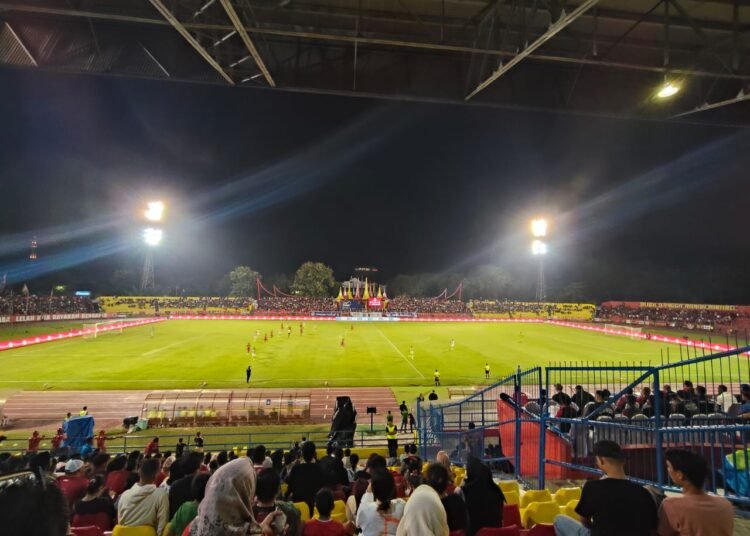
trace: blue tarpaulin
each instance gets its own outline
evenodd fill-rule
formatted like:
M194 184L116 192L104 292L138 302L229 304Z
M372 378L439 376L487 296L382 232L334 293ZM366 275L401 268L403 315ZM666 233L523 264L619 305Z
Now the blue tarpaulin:
M85 442L87 438L94 437L95 422L93 416L84 416L82 417L74 417L68 420L64 423L63 430L67 436L65 446L77 451Z

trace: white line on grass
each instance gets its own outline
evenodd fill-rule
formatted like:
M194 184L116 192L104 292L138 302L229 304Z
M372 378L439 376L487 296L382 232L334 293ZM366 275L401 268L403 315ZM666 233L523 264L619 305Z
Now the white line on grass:
M199 337L193 337L191 338L183 339L150 351L142 353L141 356L150 356L170 348L181 345Z
M418 373L421 378L426 378L406 357L390 339L378 328L376 328L377 330L386 340L397 352L404 360L410 366Z

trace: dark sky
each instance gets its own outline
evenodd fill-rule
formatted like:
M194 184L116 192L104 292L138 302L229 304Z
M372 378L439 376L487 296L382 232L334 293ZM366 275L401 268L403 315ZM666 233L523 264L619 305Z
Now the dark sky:
M157 253L157 278L185 285L216 281L237 264L248 264L265 274L292 272L305 259L330 263L341 280L358 264L379 266L385 279L402 272L466 272L479 264L498 264L522 278L533 272L528 249L528 220L541 213L552 221L548 267L552 289L583 280L594 298L671 299L734 303L750 301L744 270L750 258L747 218L750 195L750 134L739 129L473 107L406 103L174 83L0 70L0 279L5 271L11 284L34 278L23 261L30 235L37 234L41 257L34 269L45 274L44 283L76 274L74 283L103 289L115 268L142 263L137 216L144 200L160 196L170 205L165 241Z

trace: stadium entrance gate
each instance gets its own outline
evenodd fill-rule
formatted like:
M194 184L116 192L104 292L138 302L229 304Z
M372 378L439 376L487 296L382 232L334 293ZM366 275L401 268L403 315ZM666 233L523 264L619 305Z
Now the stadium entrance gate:
M610 439L622 445L630 479L666 491L680 491L670 482L664 463L664 452L670 448L686 449L700 454L708 461L709 473L706 488L736 503L750 504L750 420L740 419L738 397L742 389L750 389L750 345L710 355L697 355L697 348L692 358L658 364L611 365L557 365L516 372L465 400L446 404L418 404L420 446L424 457L433 458L438 450L446 450L454 463L464 463L469 455L474 455L501 471L533 488L543 488L548 480L577 480L599 476L590 449L600 439ZM613 393L607 405L584 407L584 417L558 419L556 403L546 396L559 383L568 388L579 384L587 391L606 389ZM621 403L633 392L642 392L646 386L653 392L648 410L631 418L622 415L612 416L611 406ZM726 385L730 399L729 407L719 408L701 392L689 397L677 394L686 381L705 387L709 394L718 393L718 385ZM676 391L665 391L675 385Z

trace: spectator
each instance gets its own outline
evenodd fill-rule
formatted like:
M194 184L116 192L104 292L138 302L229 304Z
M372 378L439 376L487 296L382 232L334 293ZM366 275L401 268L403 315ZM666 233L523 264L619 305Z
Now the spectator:
M451 493L447 493L448 487L451 483L450 472L442 464L434 463L428 466L426 474L426 484L433 488L439 496L446 513L448 527L451 532L460 530L465 531L468 527L468 516L465 503L459 494Z
M349 467L345 470L347 470L347 477L350 483L356 481L356 474L358 470L359 456L358 454L354 453L349 455Z
M118 524L125 526L141 526L146 525L154 527L157 535L161 535L169 519L169 499L166 490L155 487L154 482L159 469L159 461L155 459L145 459L142 464L139 473L140 477L139 482L123 493L119 500L118 507Z
M555 393L552 397L552 400L556 402L558 404L560 404L560 400L563 395L567 396L564 392L564 388L562 384L559 383L554 385Z
M644 487L627 480L622 453L618 443L604 440L594 444L593 452L597 467L604 472L606 478L589 481L584 485L581 498L575 510L583 522L579 522L567 516L561 515L554 520L555 531L558 536L614 536L649 535L657 528L657 515L656 504L652 496Z
M37 478L30 475L24 475L11 485L4 486L0 491L0 520L2 520L2 536L64 536L68 534L68 508L66 502L66 498L58 487L53 485L39 485Z
M575 419L578 413L571 407L571 398L566 394L561 392L558 401L559 407L555 416L556 418ZM562 433L569 433L572 425L567 422L561 422L558 427Z
M106 488L112 491L116 496L121 494L125 491L127 479L130 472L126 469L127 457L123 455L120 455L111 460L107 468L105 483Z
M315 506L318 510L319 518L310 520L304 524L303 536L348 536L349 532L345 528L343 524L336 520L332 520L330 517L334 507L334 497L330 490L323 488L317 492L315 499Z
M199 452L203 452L204 440L200 431L198 431L193 439L193 443L195 447L195 450Z
M266 468L257 473L256 486L256 501L253 507L253 513L257 522L262 523L265 518L272 512L277 509L286 515L286 523L290 526L286 534L293 535L297 535L301 529L300 513L291 502L281 501L276 500L279 494L280 486L281 482L278 473L272 468Z
M594 398L589 392L585 391L581 385L577 385L575 388L575 392L572 398L573 401L579 409L578 410L578 415L582 414L584 406L589 402L593 402Z
M506 501L502 491L493 480L490 469L475 457L471 457L467 465L466 478L459 489L465 500L468 517L468 535L472 536L483 527L497 527L502 526L503 506Z
M673 482L682 488L683 493L682 497L666 497L660 506L658 531L659 536L731 536L733 532L734 509L731 503L724 498L705 494L704 485L708 471L706 461L702 456L683 450L672 449L666 452L665 456L668 474Z
M110 459L110 455L105 453L100 453L98 452L92 456L91 461L91 466L89 476L102 475L102 476L106 474L107 466Z
M428 396L428 399L430 402L439 400L438 399L438 396L435 391L434 388Z
M182 504L171 519L170 524L170 534L176 536L181 536L184 530L197 515L199 503L203 500L206 488L210 475L206 473L198 473L193 476L191 484L191 494L193 499Z
M159 452L159 437L154 437L147 445L144 451L144 456L148 458Z
M405 507L404 512L396 532L397 536L419 536L423 535L442 536L449 536L449 528L446 512L437 491L431 485L421 485L414 491ZM441 470L445 470L440 466L436 466Z
M174 516L180 506L184 503L193 499L192 494L192 479L199 470L204 456L199 452L194 451L180 459L181 468L183 476L177 480L170 483L169 492L169 515ZM170 471L175 467L173 463Z
M360 529L363 536L376 536L395 535L400 520L403 515L405 502L400 499L396 499L396 490L393 476L389 471L382 469L377 469L372 474L368 490L363 496L356 517L356 524Z
M161 469L155 481L155 485L158 487L168 487L168 483L164 486L161 485L167 480L170 475L171 469L172 464L175 462L175 458L171 456L167 456L163 461L161 465Z
M303 461L292 468L287 481L288 485L288 495L295 502L303 502L307 503L312 515L315 496L318 490L323 487L324 476L322 471L316 462L316 447L314 442L310 441L303 442L301 449Z
M382 470L387 470L387 463L384 457L374 453L369 457L364 470L356 472L355 476L355 480L351 488L352 492L346 502L347 518L351 523L355 523L358 510L364 495L368 490L371 476L374 472Z
M82 459L86 460L89 455L95 450L93 444L93 437L86 438L84 443L81 447L79 452Z
M255 448L248 452L252 460L254 468L257 474L264 469L271 467L272 464L270 460L267 461L266 449L264 445L259 445L255 447Z
M250 459L246 457L240 457L222 466L211 476L205 491L205 496L198 510L198 514L191 524L189 532L190 536L235 536L249 534L276 534L272 527L274 520L280 513L273 511L259 524L253 516L252 504L255 493L257 475Z
M90 479L84 497L75 503L73 508L72 513L76 515L90 515L103 514L107 516L109 520L106 526L101 526L102 530L111 530L114 525L116 513L113 503L104 486L104 480L102 476L96 475Z
M729 394L726 385L718 385L718 393L716 397L716 403L717 411L723 413L727 413L729 409L735 402L734 398Z
M28 446L27 453L33 453L38 452L40 443L44 436L40 435L38 431L34 430L29 438L28 442Z
M180 437L175 447L175 456L177 459L181 458L183 454L186 447L183 438Z
M66 434L64 432L62 428L58 428L56 433L51 440L51 450L52 454L56 455L61 453L62 445L66 438Z
M633 394L629 394L621 398L626 400L626 401L622 408L621 414L627 417L631 418L640 412L636 402L636 398Z
M639 407L643 407L646 403L651 401L652 397L651 396L651 389L648 387L643 387L640 395L636 401Z
M66 500L70 509L72 509L73 505L84 496L89 485L89 481L84 474L84 461L74 458L67 461L65 465L65 474L57 478L57 484Z

